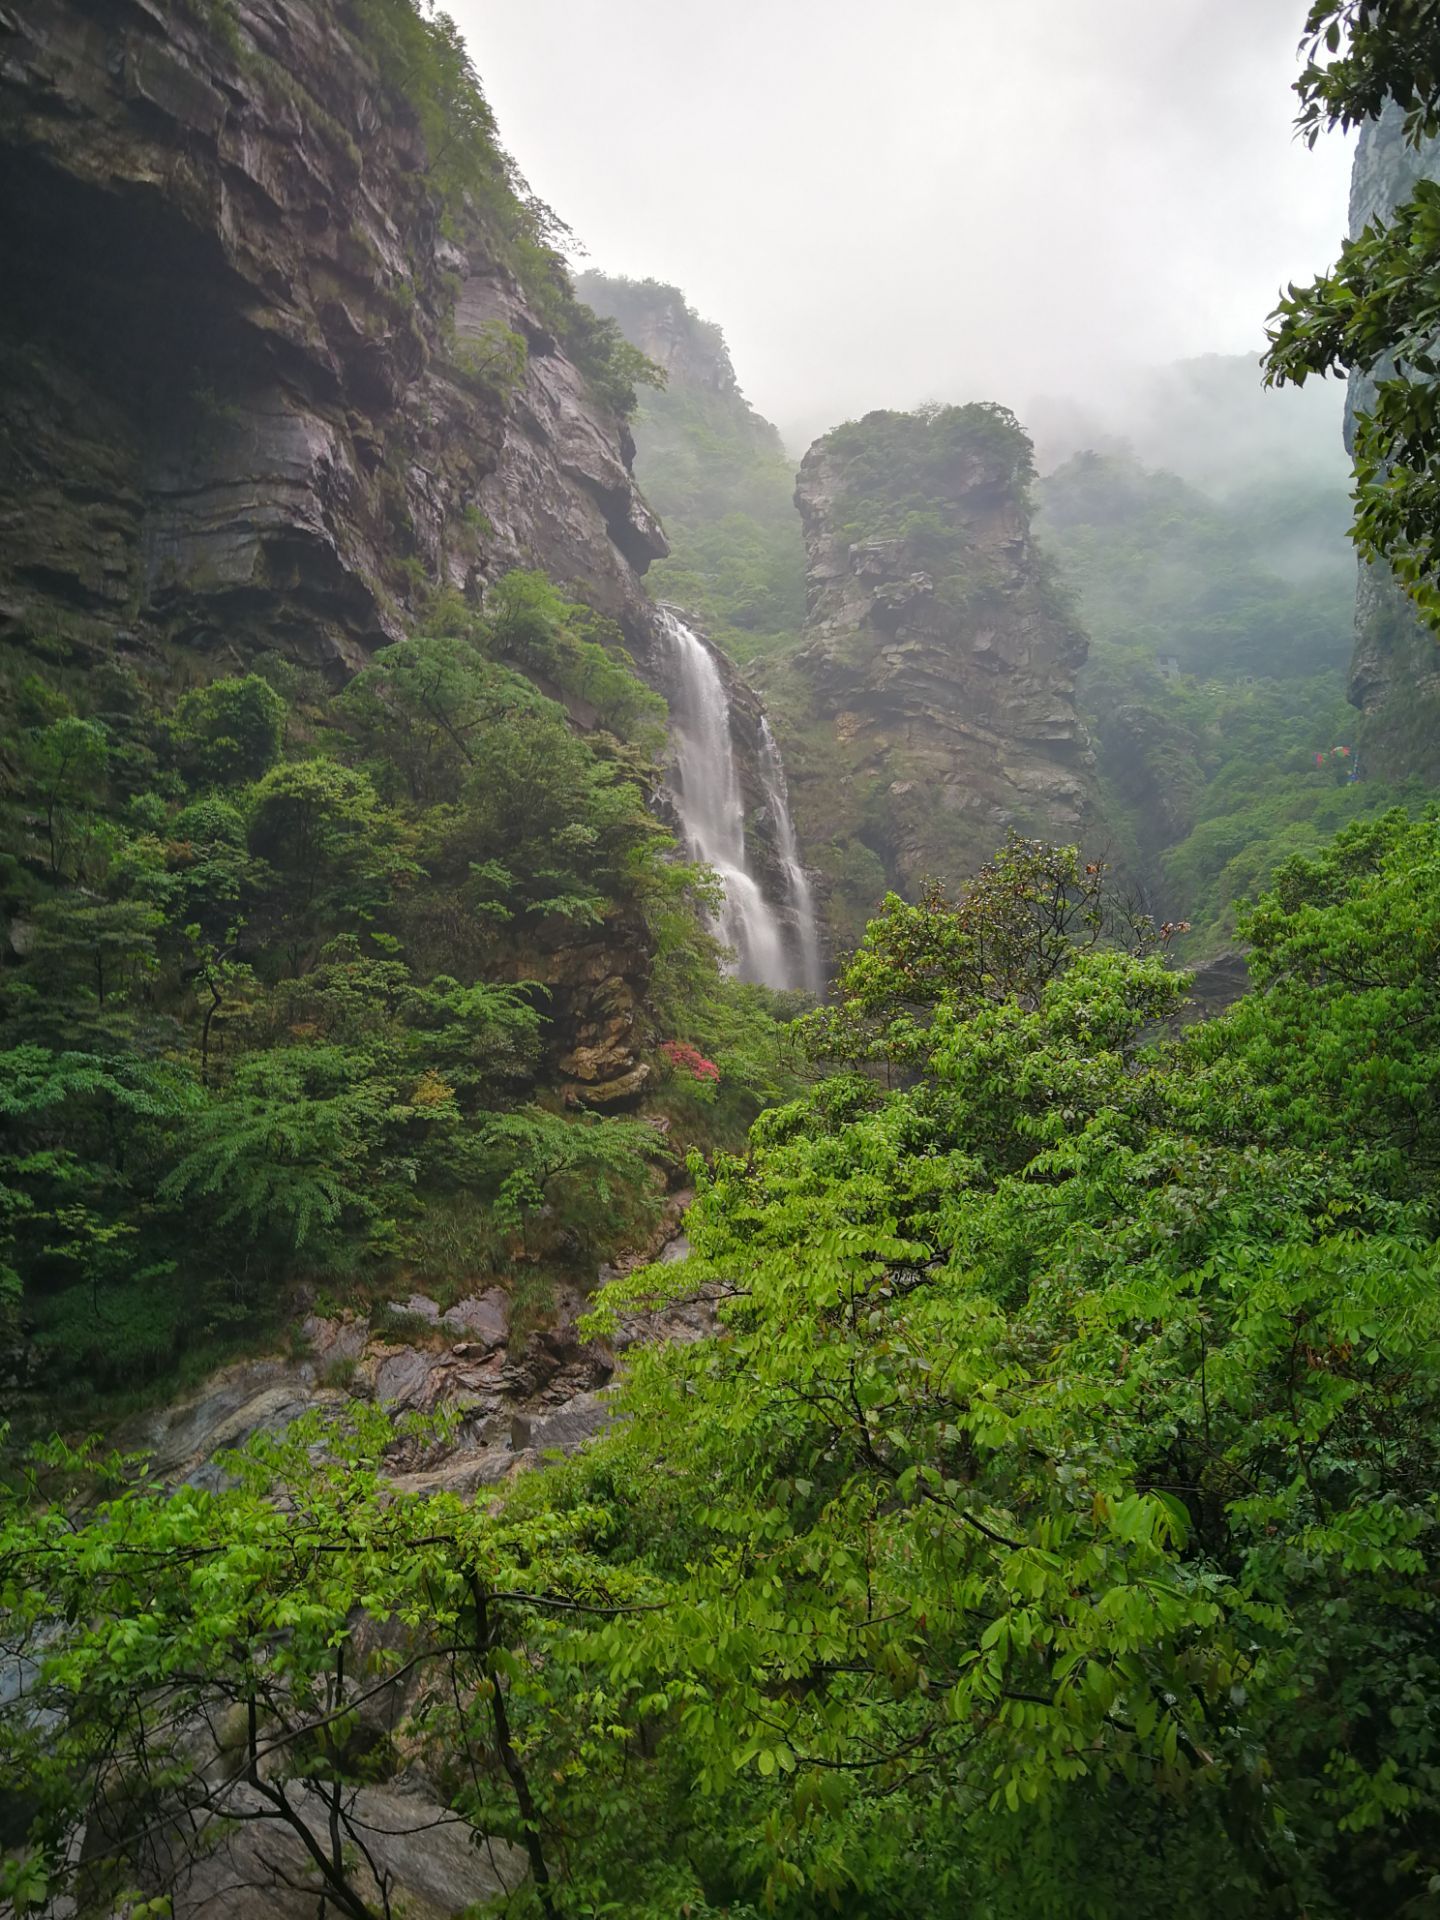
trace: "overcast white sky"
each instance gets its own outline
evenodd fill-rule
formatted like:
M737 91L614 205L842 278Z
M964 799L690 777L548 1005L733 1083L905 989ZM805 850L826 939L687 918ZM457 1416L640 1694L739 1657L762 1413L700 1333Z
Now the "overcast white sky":
M1038 392L1086 396L1152 362L1257 347L1278 288L1331 263L1344 227L1350 150L1337 134L1308 151L1290 131L1302 0L705 0L445 0L466 33L506 141L536 190L572 225L597 268L672 281L725 330L746 393L796 443L869 407L994 397L1020 410Z

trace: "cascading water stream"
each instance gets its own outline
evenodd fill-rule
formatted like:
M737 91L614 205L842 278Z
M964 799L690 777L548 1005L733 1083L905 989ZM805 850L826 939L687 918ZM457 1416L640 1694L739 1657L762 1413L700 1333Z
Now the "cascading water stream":
M723 885L724 899L715 924L718 936L734 950L739 977L774 987L803 986L820 991L819 945L810 886L799 857L778 748L766 725L762 735L762 773L768 806L775 820L777 848L786 877L792 928L765 895L747 861L743 797L731 728L730 702L711 650L675 615L662 607L659 615L673 649L676 673L671 715L675 746L672 794L690 854L712 867Z
M775 822L776 844L785 876L798 942L798 979L794 982L819 997L825 985L817 919L809 876L799 856L798 843L788 801L788 790L781 754L767 718L761 717L761 771L765 786L767 804Z

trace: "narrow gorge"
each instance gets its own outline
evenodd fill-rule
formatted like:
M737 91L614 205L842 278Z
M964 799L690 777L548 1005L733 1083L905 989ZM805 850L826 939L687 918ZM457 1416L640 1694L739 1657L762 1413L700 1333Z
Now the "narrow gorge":
M1418 10L1317 0L1301 50L1301 132L1361 126L1341 263L1264 318L1253 295L1310 233L1274 26L1197 0L1109 11L920 0L911 12L762 10L416 0L0 0L0 1920L1375 1920L1440 1920L1440 733L1436 285L1440 283L1440 31ZM1359 492L1410 530L1355 582L1347 460L1392 401L1414 425ZM604 262L694 276L683 287L591 268L549 185Z
M644 396L636 420L637 472L672 533L673 551L656 571L666 593L687 594L760 690L781 749L801 845L818 877L820 912L832 947L854 945L888 888L911 895L926 877L957 887L1011 832L1063 839L1101 839L1091 749L1074 701L1087 641L1049 576L1030 529L1031 443L1011 414L996 406L935 407L915 414L876 413L837 428L809 449L796 476L774 429L745 402L720 329L695 314L677 288L588 275L579 283L588 298L669 371L665 390Z

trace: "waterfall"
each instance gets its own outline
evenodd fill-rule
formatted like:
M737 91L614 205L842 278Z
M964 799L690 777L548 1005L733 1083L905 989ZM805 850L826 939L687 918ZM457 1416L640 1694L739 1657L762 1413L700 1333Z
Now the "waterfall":
M673 649L676 682L670 715L675 746L672 794L689 853L715 870L725 892L714 930L736 954L736 970L741 978L778 988L805 986L819 992L821 968L812 894L798 852L779 752L766 724L762 734L762 777L789 896L786 903L793 927L766 898L747 861L743 798L731 727L730 704L720 672L708 647L673 612L661 607L660 620Z
M767 804L775 823L776 842L785 877L798 940L798 978L794 983L819 997L825 985L817 919L809 876L799 856L798 844L790 809L782 757L767 718L761 717L761 769Z

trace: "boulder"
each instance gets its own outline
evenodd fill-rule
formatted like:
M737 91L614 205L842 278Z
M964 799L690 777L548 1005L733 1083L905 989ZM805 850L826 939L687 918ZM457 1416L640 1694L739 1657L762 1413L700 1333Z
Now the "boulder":
M604 1392L583 1393L554 1412L544 1414L528 1413L517 1414L512 1421L511 1440L515 1453L532 1452L542 1455L551 1451L571 1452L602 1431L613 1418Z
M362 1823L365 1846L379 1874L390 1877L390 1901L411 1920L456 1920L482 1902L516 1890L528 1874L524 1852L506 1842L478 1834L440 1803L429 1788L417 1782L363 1787L346 1792L347 1809L357 1824ZM172 1920L313 1920L320 1906L318 1877L300 1836L278 1819L253 1819L264 1803L243 1784L230 1796L239 1819L232 1827L213 1819L174 1888ZM293 1784L288 1791L299 1816L324 1840L327 1808L317 1791ZM356 1874L361 1898L378 1899L378 1888L367 1870ZM214 1836L214 1848L204 1851L206 1833Z

